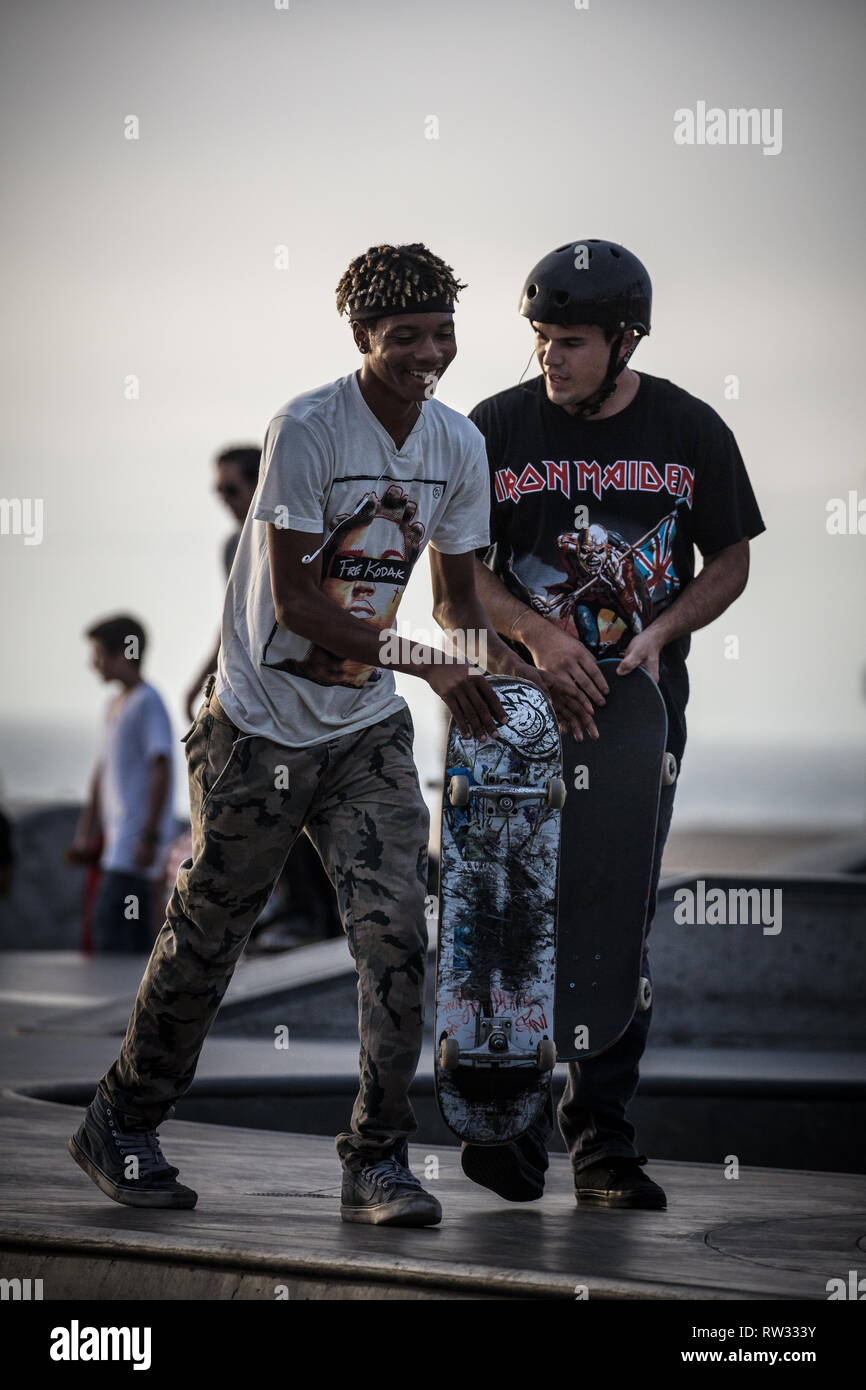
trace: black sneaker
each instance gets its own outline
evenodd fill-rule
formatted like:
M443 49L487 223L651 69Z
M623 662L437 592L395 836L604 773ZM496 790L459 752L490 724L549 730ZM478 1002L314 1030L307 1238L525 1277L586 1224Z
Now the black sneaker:
M543 1194L546 1171L549 1165L545 1139L536 1123L515 1140L501 1145L476 1145L465 1143L461 1144L461 1163L464 1173L473 1181L495 1192L507 1200L517 1202L538 1200Z
M161 1150L156 1130L123 1131L114 1110L97 1092L78 1131L66 1144L74 1160L105 1194L121 1204L139 1207L168 1208L193 1208L197 1200L196 1192L174 1181L179 1170L169 1165Z
M393 1146L389 1156L373 1164L343 1171L340 1215L343 1221L376 1224L418 1227L439 1224L443 1212L437 1199L425 1191L408 1166L408 1148L405 1140Z
M578 1205L583 1207L660 1210L666 1209L666 1197L663 1189L643 1173L640 1159L611 1157L576 1173L574 1178L575 1196Z

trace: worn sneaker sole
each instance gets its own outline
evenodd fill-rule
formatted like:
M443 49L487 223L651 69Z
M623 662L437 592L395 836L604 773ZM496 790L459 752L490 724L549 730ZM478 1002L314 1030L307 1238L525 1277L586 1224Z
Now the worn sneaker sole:
M505 1145L485 1146L464 1144L461 1151L461 1165L465 1174L474 1182L513 1202L526 1202L541 1199L544 1189L544 1173L525 1161L512 1144Z
M421 1227L439 1224L442 1218L441 1206L436 1199L428 1196L422 1200L416 1196L411 1195L380 1204L355 1206L341 1204L340 1213L342 1221L367 1224Z
M575 1199L578 1207L622 1209L665 1210L667 1205L664 1193L629 1193L587 1188L589 1189L575 1189Z
M121 1204L146 1208L180 1208L187 1209L195 1207L198 1195L190 1189L180 1192L162 1191L144 1187L134 1190L120 1186L104 1173L80 1147L74 1136L67 1141L67 1149L76 1163L100 1189L108 1197Z

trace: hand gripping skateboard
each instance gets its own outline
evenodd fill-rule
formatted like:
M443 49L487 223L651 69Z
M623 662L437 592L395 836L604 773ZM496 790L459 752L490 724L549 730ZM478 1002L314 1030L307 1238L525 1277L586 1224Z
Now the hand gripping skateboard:
M442 820L435 1023L435 1077L438 1102L445 1122L459 1138L476 1143L502 1143L528 1129L547 1099L556 1055L552 1039L557 887L561 808L565 797L559 732L551 704L538 686L501 677L489 677L509 720L486 744L462 737L452 720L448 734Z
M574 1060L603 1053L624 1033L636 1011L651 1007L651 986L641 969L661 786L675 780L676 764L672 754L666 753L667 715L659 688L642 667L622 677L615 674L619 661L609 658L598 663L610 689L605 705L595 711L599 740L565 738L564 773L569 799L563 818L563 859L560 881L555 1010L555 1039L559 1061Z

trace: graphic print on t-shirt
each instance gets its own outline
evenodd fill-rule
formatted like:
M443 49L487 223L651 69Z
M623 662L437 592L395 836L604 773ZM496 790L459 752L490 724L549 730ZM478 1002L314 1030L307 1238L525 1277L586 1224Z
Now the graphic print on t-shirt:
M574 627L581 640L597 654L613 651L624 635L638 635L681 588L674 565L673 550L679 509L687 501L684 497L678 499L673 510L633 544L629 544L620 533L597 523L558 536L557 543L560 567L565 570L566 580L544 585L545 597L535 594L535 608L563 628Z
M614 517L594 506L577 508L576 515L583 513L587 523L572 530L556 531L552 537L534 535L531 525L525 538L534 548L524 549L520 525L511 525L512 546L499 550L507 586L529 605L562 628L573 631L596 656L613 654L648 626L678 593L683 584L676 557L682 511L690 505L690 493L685 489L667 512L647 528L647 519L627 523L621 515Z
M483 558L508 589L520 600L589 645L594 656L621 657L631 641L677 599L694 579L696 550L706 558L763 532L764 526L736 440L727 425L711 407L665 379L640 372L638 392L628 405L610 417L583 419L548 401L544 375L483 400L469 414L486 439L491 483L491 546ZM691 638L685 633L665 644L660 658L659 683L669 715L669 749L680 758L686 738L684 713L689 690L685 664Z
M416 520L417 506L397 484L388 486L381 500L375 491L367 492L355 512L334 517L331 533L322 551L322 592L350 614L380 631L390 628L423 542L425 527ZM278 642L279 624L274 625L261 656L262 665L309 679L318 684L360 687L381 679L382 670L337 655L314 643L304 658L275 660L273 646Z

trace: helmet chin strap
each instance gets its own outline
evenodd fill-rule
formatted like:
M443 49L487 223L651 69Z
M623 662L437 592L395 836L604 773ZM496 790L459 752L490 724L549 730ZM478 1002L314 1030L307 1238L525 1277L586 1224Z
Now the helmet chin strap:
M623 327L612 343L606 375L601 385L595 393L576 405L575 414L584 418L597 414L603 404L616 390L617 379L626 366L642 336L639 332L634 343L619 361L619 353L626 331Z
M597 414L603 404L615 391L618 377L626 365L633 349L623 357L622 362L618 361L619 352L625 334L622 329L613 341L605 377L599 389L583 401L576 403L575 413L583 418Z

